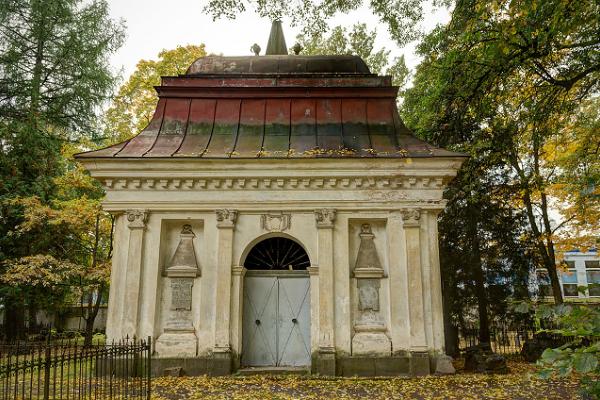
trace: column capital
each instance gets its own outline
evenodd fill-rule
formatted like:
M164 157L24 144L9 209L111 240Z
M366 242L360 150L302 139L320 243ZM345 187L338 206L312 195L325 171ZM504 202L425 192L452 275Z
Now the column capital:
M238 210L220 209L216 210L217 222L217 228L234 228L237 220Z
M145 228L145 226L148 214L147 210L132 209L126 211L127 219L129 222L128 227L131 229L136 229Z
M233 266L232 269L232 275L235 276L239 276L243 277L245 274L247 270L245 267L241 266Z
M405 209L401 211L401 213L403 221L405 227L417 227L420 225L420 221L421 213L420 209Z
M329 208L325 208L323 209L318 209L314 211L316 220L317 228L333 228L336 217L336 210Z

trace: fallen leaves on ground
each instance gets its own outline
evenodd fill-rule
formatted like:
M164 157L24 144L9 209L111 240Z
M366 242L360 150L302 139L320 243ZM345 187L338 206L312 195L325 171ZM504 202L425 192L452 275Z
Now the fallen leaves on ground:
M534 367L526 363L513 361L509 363L510 373L503 375L474 374L461 372L452 376L430 376L415 378L404 377L386 378L333 378L309 376L281 375L232 376L224 377L209 377L205 376L176 378L164 377L153 379L153 399L162 400L187 399L201 399L205 400L220 399L348 399L367 398L371 400L382 399L472 400L487 399L534 399L538 400L573 399L580 399L578 380L574 378L568 379L540 380L533 375Z

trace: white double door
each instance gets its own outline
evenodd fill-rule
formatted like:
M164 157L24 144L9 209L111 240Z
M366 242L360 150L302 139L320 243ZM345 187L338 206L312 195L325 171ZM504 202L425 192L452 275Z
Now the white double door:
M243 366L288 366L293 367L310 365L311 358L310 343L310 280L306 271L248 271L244 279L243 324L243 344L241 361Z

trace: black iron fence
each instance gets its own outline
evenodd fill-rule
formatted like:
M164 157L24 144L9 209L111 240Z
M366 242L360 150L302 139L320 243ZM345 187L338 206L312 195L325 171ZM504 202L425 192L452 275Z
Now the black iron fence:
M532 325L511 326L505 325L495 325L490 327L490 346L495 353L506 355L513 355L520 354L525 343L529 340L533 339L537 329ZM462 351L468 348L479 344L479 326L464 326L458 329L459 349Z
M492 351L498 354L509 355L517 355L522 354L523 349L526 344L544 347L557 347L567 343L571 342L572 338L548 332L540 333L535 325L531 324L518 324L514 325L502 324L494 324L490 326L490 344ZM479 327L476 325L458 327L458 346L460 351L479 344ZM549 325L543 328L551 330L553 327ZM592 337L587 341L594 341ZM535 343L532 342L535 338Z
M151 339L139 340L126 339L108 344L96 343L85 347L80 340L48 340L41 342L28 342L0 343L0 399L150 399L151 367Z

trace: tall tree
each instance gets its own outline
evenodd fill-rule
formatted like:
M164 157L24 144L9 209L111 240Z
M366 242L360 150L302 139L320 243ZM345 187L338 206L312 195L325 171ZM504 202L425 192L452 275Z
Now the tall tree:
M65 165L60 153L63 143L92 133L99 107L112 93L115 78L109 67L108 56L121 45L123 38L123 24L109 18L107 3L103 0L5 0L0 3L0 262L36 254L30 252L32 243L30 238L15 234L23 220L23 206L13 201L17 197L37 196L44 205L51 201L56 189L54 178L63 173ZM23 311L21 302L6 308L7 327L11 329L10 334L14 335L21 326ZM1 301L6 305L7 298Z
M582 224L589 230L594 231L593 219L588 221L589 211L597 207L597 195L592 191L578 191L576 209L567 204L576 197L553 198L552 186L563 179L565 171L549 150L554 147L580 109L582 100L594 98L598 93L600 78L600 5L594 1L567 2L555 1L502 1L456 3L449 25L434 30L419 47L424 59L416 75L415 87L407 97L405 116L409 124L437 143L462 143L474 149L480 148L496 156L507 180L508 194L515 208L523 209L528 221L528 233L534 245L536 266L548 269L556 304L563 301L558 277L555 244L558 233ZM577 217L568 216L561 221L552 221L552 202L558 208L585 211Z
M78 166L73 166L70 170L56 179L57 193L49 204L45 204L36 196L13 198L12 203L20 206L23 212L22 221L12 233L16 240L29 240L29 256L8 259L2 263L6 270L0 276L0 296L14 304L22 304L32 310L42 309L56 315L64 311L72 311L73 306L79 306L85 323L85 345L91 344L94 323L101 306L106 299L110 270L110 259L112 254L113 216L102 211L100 202L104 195L102 187Z

